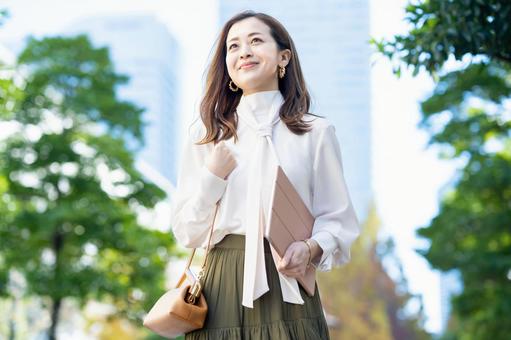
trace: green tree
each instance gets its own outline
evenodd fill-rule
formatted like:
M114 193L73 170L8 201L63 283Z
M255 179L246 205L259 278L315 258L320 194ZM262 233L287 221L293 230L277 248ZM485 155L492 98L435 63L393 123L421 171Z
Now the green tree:
M16 104L22 96L22 92L20 88L16 86L13 80L14 69L11 65L7 65L0 58L0 122L10 116L16 108ZM9 276L8 264L5 259L2 253L1 248L2 241L0 239L0 299L10 303L9 309L6 308L6 331L8 339L15 339L16 333L13 311L16 309L16 298L10 294L8 290ZM7 191L8 186L6 177L0 174L0 231L4 228L12 217L16 207L13 202L6 200L4 195ZM0 9L0 27L9 16L8 10Z
M10 77L6 77L1 71L0 73L0 118L7 116L9 111L9 107L7 102L7 98L12 98L12 89L14 86L12 79ZM5 267L6 265L0 252L0 297L6 296L7 272ZM0 177L0 194L3 194L6 190L7 185L4 177ZM3 200L0 200L0 216L5 216L7 212L7 208ZM0 10L0 27L5 19L5 17L8 15L6 10ZM2 60L0 58L0 70L4 71L5 66ZM0 226L3 222L3 219L0 219Z
M3 60L0 59L0 120L4 120L11 117L12 113L15 109L15 105L20 99L22 95L22 91L15 84L13 80L13 70L12 66L6 65ZM8 11L4 9L0 9L0 28L4 22L9 16ZM0 287L1 290L1 284Z
M71 298L84 305L90 298L111 303L117 308L119 316L139 322L142 315L163 291L164 268L173 248L174 242L169 234L145 228L137 222L136 209L150 208L165 197L165 192L145 179L134 167L134 154L137 150L127 146L127 139L131 145L143 146L143 109L116 97L117 87L128 82L128 77L115 72L107 48L95 48L84 34L76 37L49 37L38 39L30 37L25 48L18 57L16 72L24 78L21 97L3 96L2 102L13 101L15 109L2 111L2 120L16 123L17 129L0 144L0 188L4 187L0 207L9 206L13 213L0 221L0 294L9 270L15 269L23 273L27 281L27 294L41 297L46 301L51 315L50 339L55 339L61 305L64 299Z
M412 28L406 35L395 36L391 41L372 41L379 51L397 63L412 67L415 75L421 68L433 75L436 82L432 95L421 103L422 119L419 126L431 134L430 143L440 146L444 158L459 160L462 164L440 204L439 212L429 225L419 229L418 234L431 241L428 248L418 250L434 267L444 271L455 269L461 274L463 291L453 299L452 322L445 339L507 339L511 333L511 326L508 321L511 308L511 118L507 102L511 96L511 2L470 0L445 1L431 0L410 5L405 9ZM455 69L446 69L445 62L450 58L460 61ZM393 70L398 73L401 68L398 64Z
M433 75L441 71L446 61L450 58L461 61L464 56L482 57L486 60L501 62L511 64L511 3L506 0L421 0L409 2L405 10L405 19L412 27L408 33L403 35L397 35L390 40L383 40L370 39L378 51L394 62L394 72L400 73L402 64L412 68L415 76L422 68Z

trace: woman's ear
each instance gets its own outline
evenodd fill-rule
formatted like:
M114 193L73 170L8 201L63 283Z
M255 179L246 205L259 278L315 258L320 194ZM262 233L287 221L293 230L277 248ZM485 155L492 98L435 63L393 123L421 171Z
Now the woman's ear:
M291 52L289 49L285 49L285 50L280 51L280 60L279 65L283 67L286 67L290 60L291 56Z

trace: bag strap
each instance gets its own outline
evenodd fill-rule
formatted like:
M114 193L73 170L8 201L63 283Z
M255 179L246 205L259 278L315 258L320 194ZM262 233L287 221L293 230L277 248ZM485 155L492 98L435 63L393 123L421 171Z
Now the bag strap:
M201 280L203 276L207 258L210 250L211 244L211 240L218 210L220 203L220 199L216 204L215 212L214 213L213 220L210 227L210 232L208 238L208 243L204 259L201 265L201 269L198 275L198 279ZM197 248L194 248L190 256L186 265L185 270L190 268L191 264ZM184 277L181 279L184 280ZM178 285L179 287L179 282Z

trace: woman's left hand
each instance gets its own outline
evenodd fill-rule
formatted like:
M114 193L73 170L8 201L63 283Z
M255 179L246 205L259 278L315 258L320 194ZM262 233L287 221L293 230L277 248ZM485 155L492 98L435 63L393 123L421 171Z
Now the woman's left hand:
M277 269L279 272L288 276L296 278L303 275L305 273L309 259L310 254L309 252L309 248L302 240L294 242L288 247L284 256L280 261L277 267Z

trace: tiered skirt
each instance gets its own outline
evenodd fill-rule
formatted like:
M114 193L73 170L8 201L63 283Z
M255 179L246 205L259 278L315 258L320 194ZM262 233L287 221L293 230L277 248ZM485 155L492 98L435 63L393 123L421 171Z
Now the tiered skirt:
M328 329L323 311L317 286L314 296L310 298L300 286L301 295L306 303L302 305L283 302L278 273L271 255L269 244L265 238L265 259L268 282L270 290L254 302L254 308L245 308L242 303L245 237L241 235L229 234L211 250L208 256L206 266L203 291L208 305L208 312L204 328L185 334L185 340L202 340L245 339L300 340L329 339Z

